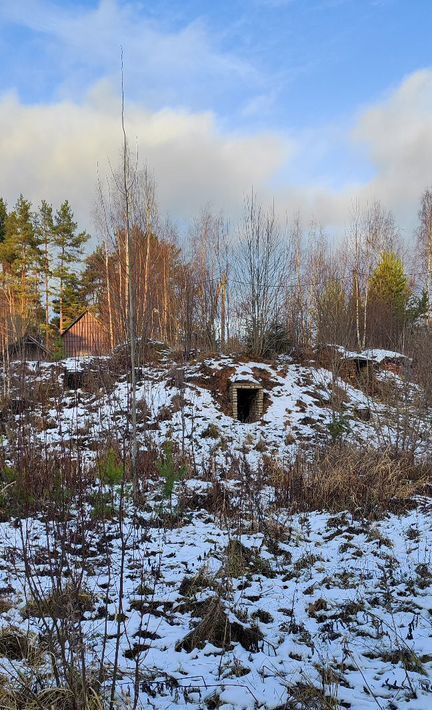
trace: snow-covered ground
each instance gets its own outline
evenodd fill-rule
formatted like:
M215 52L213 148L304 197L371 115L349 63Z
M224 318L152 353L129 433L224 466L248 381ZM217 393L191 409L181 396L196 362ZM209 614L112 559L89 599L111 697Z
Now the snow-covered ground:
M274 365L257 362L240 363L227 356L182 366L169 361L157 366L140 368L137 395L139 411L139 445L144 449L172 441L192 460L198 474L212 463L226 468L229 459L245 456L251 466L256 467L266 455L282 461L293 458L299 449L307 450L317 443L329 441L334 422L343 420L345 440L372 446L389 446L400 440L402 431L408 445L419 454L428 452L431 416L419 418L417 411L405 401L403 412L398 404L385 403L377 396L371 396L326 369L296 364ZM129 384L126 376L111 376L109 358L95 358L45 365L36 372L28 374L37 383L54 380L60 389L42 403L36 402L29 411L16 416L17 423L28 416L35 418L39 424L31 430L35 442L53 447L68 444L87 451L87 457L92 458L88 441L116 440L122 444L128 437ZM265 414L259 422L241 423L231 416L226 385L229 376L230 383L245 380L262 384L264 391ZM92 366L95 379L102 378L102 385L89 392L84 389L70 390L63 388L63 367L71 374L75 366L78 375ZM407 385L397 374L384 372L377 375L377 382L390 381L406 393ZM410 392L413 397L416 389L410 385Z
M86 636L89 667L101 658L103 639L107 639L104 663L109 670L114 661L116 637L120 633L120 692L124 701L133 694L137 664L140 681L139 708L279 708L297 700L300 707L408 708L431 708L432 634L432 524L430 505L425 501L414 511L372 523L343 514L316 513L292 515L282 509L269 514L264 532L240 532L204 510L187 513L180 527L158 528L148 512L137 522L125 521L126 567L122 623L117 627L121 550L116 521L107 524L102 537L99 525L86 531L87 559L82 586L93 602L82 614L82 628ZM2 629L18 628L43 640L46 623L31 606L35 578L40 592L48 594L61 560L47 553L49 536L44 522L29 518L18 525L0 524L0 536L3 554L0 566L0 583L3 611L0 621L0 650ZM63 588L82 573L82 558L76 544L61 561ZM26 669L26 662L0 657L0 672L13 680ZM25 576L21 540L25 539L30 556L31 579ZM206 624L207 636L187 637L199 624ZM71 541L76 524L71 522Z
M280 506L266 482L246 507L243 492L257 482L264 462L288 463L337 437L354 445L374 447L397 445L425 458L431 453L430 412L417 406L422 391L393 372L377 373L374 397L324 368L280 360L272 364L219 357L181 366L170 360L141 368L138 380L139 452L159 451L170 442L188 465L188 476L177 484L171 501L160 479L149 480L143 503L136 509L127 493L124 519L118 516L119 490L92 486L79 503L75 498L61 520L41 510L31 517L4 515L0 533L0 684L32 678L34 692L52 681L47 637L55 637L59 618L72 634L83 634L87 668L109 679L119 641L118 703L130 708L138 686L139 708L220 708L227 710L254 708L410 708L417 710L432 708L432 504L428 498L418 499L414 507L373 520L343 512L336 515L320 511L296 514ZM127 374L113 374L109 357L27 367L28 399L21 408L19 370L9 409L3 416L5 458L12 457L16 433L33 448L54 453L61 450L92 464L96 449L128 444L130 395ZM264 412L261 421L244 423L232 418L227 385L245 380L264 387ZM21 644L11 652L1 638L10 633L30 639L34 653L23 654ZM93 370L91 385L77 380L77 389L64 388L65 376L83 375ZM246 481L237 479L233 461L241 462Z

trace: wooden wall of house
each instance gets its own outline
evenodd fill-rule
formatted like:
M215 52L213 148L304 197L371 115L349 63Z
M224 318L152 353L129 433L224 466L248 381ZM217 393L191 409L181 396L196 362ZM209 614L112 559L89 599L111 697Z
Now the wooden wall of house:
M42 347L35 343L27 342L24 341L19 343L14 344L9 347L9 360L14 361L18 360L40 362L49 360L50 358L49 354Z
M82 317L65 332L62 337L64 353L65 357L79 357L89 355L95 356L109 353L109 339L104 325L97 320L91 313L85 313Z

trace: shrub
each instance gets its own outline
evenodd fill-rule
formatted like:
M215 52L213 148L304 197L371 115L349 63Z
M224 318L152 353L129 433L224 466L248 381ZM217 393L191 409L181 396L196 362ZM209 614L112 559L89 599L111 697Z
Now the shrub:
M110 486L118 485L123 481L124 475L124 468L116 451L111 447L100 460L98 466L98 471L101 482Z
M169 441L163 447L163 455L161 459L156 462L156 467L160 476L165 479L164 490L163 488L164 497L170 500L170 505L172 502L172 497L175 483L183 479L187 473L187 467L183 464L179 465L175 459L174 450L174 444Z
M216 439L220 436L220 432L218 427L214 423L210 423L202 432L202 436L206 438L212 438Z
M338 416L333 418L331 422L327 426L332 442L335 443L340 442L343 438L350 430L350 423L349 418L343 415Z
M340 447L333 447L317 453L312 459L299 458L290 466L270 472L273 477L277 499L284 506L290 506L297 511L327 510L331 512L350 511L367 516L378 516L389 510L398 510L414 506L414 496L430 491L431 480L431 464L414 462L410 456L395 456L389 450L360 449L342 443Z

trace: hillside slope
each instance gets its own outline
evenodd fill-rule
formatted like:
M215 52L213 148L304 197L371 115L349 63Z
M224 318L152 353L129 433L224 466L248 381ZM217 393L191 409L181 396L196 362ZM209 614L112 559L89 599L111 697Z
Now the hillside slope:
M397 446L425 453L429 452L430 434L430 413L414 406L418 393L417 388L390 372L379 373L372 396L324 367L288 363L241 362L226 356L184 365L167 358L164 362L140 368L137 391L140 446L146 449L171 441L189 457L198 472L211 462L225 468L233 457L245 457L254 468L268 455L282 461L297 453L338 437L367 446ZM67 444L90 457L97 442L109 440L122 446L128 437L129 417L129 389L126 374L116 374L116 364L107 357L66 361L56 364L42 364L36 368L26 365L26 386L33 395L17 415L12 411L14 426L28 423L33 438L41 444L53 447ZM233 418L228 395L228 383L242 379L258 382L264 389L264 415L258 422L244 423ZM12 399L19 398L22 376L17 374Z
M127 367L114 357L35 365L15 363L10 392L2 408L3 446L0 493L0 706L6 708L71 707L89 707L97 696L100 707L110 707L110 695L119 708L192 708L203 710L374 708L428 710L432 696L432 537L429 413L419 388L394 372L376 371L373 381L353 378L311 363L242 361L222 356L180 365L166 352L158 361L140 368L138 382L139 492L123 476L129 448L130 409ZM244 422L234 419L229 385L247 382L263 391L263 412L258 421Z

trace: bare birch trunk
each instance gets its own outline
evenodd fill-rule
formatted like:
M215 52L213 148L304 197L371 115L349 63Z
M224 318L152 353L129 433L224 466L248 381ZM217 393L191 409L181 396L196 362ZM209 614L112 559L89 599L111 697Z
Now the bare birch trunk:
M227 277L226 272L223 276L221 284L221 351L223 352L225 348L226 340L226 313L227 281Z
M128 291L128 322L131 368L131 380L130 393L131 415L130 460L131 474L134 490L134 494L138 494L137 465L137 413L136 390L136 333L135 310L135 296L133 246L130 225L130 199L128 146L125 125L125 109L124 86L123 59L122 54L122 107L121 118L123 138L123 187L126 247L126 275Z
M163 314L162 323L163 323L162 330L163 328L162 338L165 343L168 339L168 300L167 265L167 254L165 254L163 261L163 308L162 310Z
M112 312L112 307L111 288L109 271L108 250L107 244L105 240L105 259L106 281L107 293L108 311L109 325L110 347L111 352L114 347L113 319Z
M148 296L149 263L150 259L150 244L152 227L151 226L151 210L149 204L147 204L146 209L146 248L144 270L143 304L142 310L144 329L146 322L146 315ZM153 330L153 315L152 313L151 327ZM149 335L153 336L152 331ZM146 196L148 200L150 198Z

